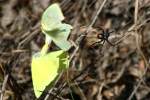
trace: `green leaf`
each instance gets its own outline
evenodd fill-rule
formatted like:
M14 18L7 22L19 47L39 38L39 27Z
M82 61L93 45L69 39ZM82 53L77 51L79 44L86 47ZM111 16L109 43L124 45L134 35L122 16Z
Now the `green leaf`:
M60 72L68 67L66 62L68 62L67 56L69 55L62 50L58 50L60 51L51 52L47 54L42 56L42 54L41 56L39 52L39 55L33 56L31 66L33 85L35 94L38 99L40 97L42 93L49 84L51 85L52 87L53 83L52 86L51 84L59 74Z
M68 37L72 28L72 26L68 24L63 23L61 22L64 18L60 8L58 4L55 4L51 5L51 6L47 8L42 17L41 26L42 24L42 30L43 32L46 36L46 41L49 41L51 38L57 46L63 50L66 51L71 47L71 45L67 40Z

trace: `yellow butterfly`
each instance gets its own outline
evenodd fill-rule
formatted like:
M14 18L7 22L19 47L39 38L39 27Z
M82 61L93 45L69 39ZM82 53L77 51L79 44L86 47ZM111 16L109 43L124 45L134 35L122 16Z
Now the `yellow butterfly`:
M31 65L32 67L31 66L32 73L32 77L34 89L35 94L38 99L41 95L43 90L44 91L46 87L47 86L52 82L53 82L55 78L59 75L60 71L59 69L63 69L65 68L67 63L65 62L64 61L62 65L62 60L67 61L66 59L66 55L63 50L58 50L60 51L51 52L47 54L42 56L36 57L33 56Z

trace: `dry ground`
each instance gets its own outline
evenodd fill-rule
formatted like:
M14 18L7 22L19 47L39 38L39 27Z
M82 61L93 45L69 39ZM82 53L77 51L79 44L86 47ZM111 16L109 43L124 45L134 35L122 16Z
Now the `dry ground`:
M59 2L65 16L65 21L73 26L73 29L69 39L74 45L69 51L71 57L72 57L68 71L69 77L66 78L66 73L64 73L49 95L46 91L41 98L41 100L51 100L56 99L64 100L68 99L73 100L121 100L150 100L150 29L150 0L0 0L0 70L1 100L35 100L32 83L30 66L32 54L40 50L44 43L44 36L41 32L40 25L40 21L42 13L46 7L55 2ZM99 41L96 34L101 33L100 27L114 32L110 34L109 41L116 46L112 46L106 42L103 44L92 45L94 42ZM56 47L53 43L50 50L54 50ZM66 83L66 79L70 80L69 85ZM81 39L83 34L85 34L84 39ZM87 28L90 24L93 28ZM97 21L93 22L94 17ZM106 1L104 5L102 1ZM97 14L99 10L100 14ZM88 33L84 32L88 30ZM101 6L102 10L100 10Z

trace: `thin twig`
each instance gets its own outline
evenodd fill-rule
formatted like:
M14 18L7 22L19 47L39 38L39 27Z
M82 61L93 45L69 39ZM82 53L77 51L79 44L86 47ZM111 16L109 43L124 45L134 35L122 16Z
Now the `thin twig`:
M117 76L113 79L112 79L110 83L113 84L111 83L116 83L123 75L124 74L127 67L128 65L129 67L130 61L129 61L125 62L125 63L122 67ZM107 82L107 84L108 84L108 83Z
M7 74L4 79L2 87L2 88L1 92L2 90L0 100L3 100L4 93L7 83L9 75Z
M48 100L49 99L49 95L52 94L53 89L51 89L47 92L49 93L45 96L44 100ZM58 77L56 81L55 80L54 88L60 79L63 73L64 72L61 72ZM53 96L57 97L59 95L56 94Z
M76 81L74 81L75 85L74 87L73 85L73 90L75 90L81 98L81 100L87 100L87 99L82 89L81 89Z
M142 51L140 48L140 45L139 40L141 40L139 35L138 34L134 34L136 39L136 44L137 50L139 54L139 56L140 54L143 59L145 64L145 69L142 76L141 77L137 85L134 89L130 96L129 96L128 100L131 100L136 92L140 86L143 80L143 78L145 75L148 69L148 68L150 65L147 60Z
M102 100L102 90L104 86L105 83L103 82L99 87L99 91L97 97L98 100Z
M140 1L136 0L135 1L135 5L134 18L134 24L136 25L137 24L138 14L138 2Z
M98 16L102 10L102 9L104 6L107 0L104 0L98 10L94 18L88 28L87 31L87 33L92 26L93 26L96 21L98 17Z
M27 32L22 36L22 38L25 38L25 39L22 40L22 41L19 43L18 48L20 48L26 42L26 43L29 42L34 36L40 32L40 28L39 28L40 27L40 23L39 22L35 26L31 27L30 31ZM31 33L30 31L32 31ZM26 38L25 38L26 37Z
M64 99L64 98L59 96L55 93L51 92L50 94L56 97L57 99L58 100L67 100L69 99ZM46 99L46 100L50 100L48 99ZM52 100L54 100L53 98ZM45 99L44 99L44 100L45 100Z

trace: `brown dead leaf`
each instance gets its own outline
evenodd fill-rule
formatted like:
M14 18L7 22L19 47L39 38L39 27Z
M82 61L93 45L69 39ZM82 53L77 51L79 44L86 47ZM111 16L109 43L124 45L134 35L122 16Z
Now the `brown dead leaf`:
M43 8L47 8L49 4L50 0L38 0L42 7Z
M144 60L140 60L139 63L139 69L143 71L145 70L145 67Z
M135 77L136 77L140 78L143 74L143 71L139 69L141 68L138 67L138 65L134 66L129 67L129 73Z
M2 6L2 14L1 25L5 30L6 28L6 27L12 23L16 17L16 13L13 8L17 3L17 0L10 0L10 1Z

